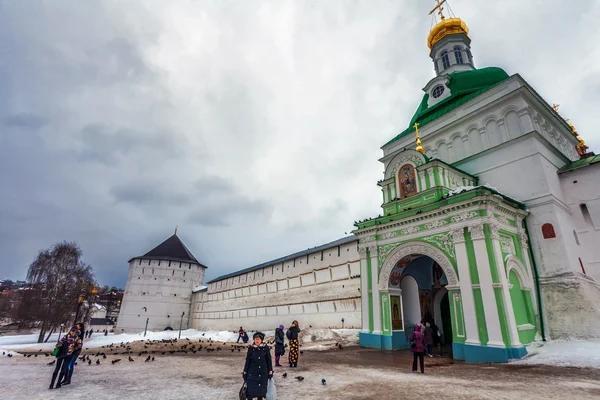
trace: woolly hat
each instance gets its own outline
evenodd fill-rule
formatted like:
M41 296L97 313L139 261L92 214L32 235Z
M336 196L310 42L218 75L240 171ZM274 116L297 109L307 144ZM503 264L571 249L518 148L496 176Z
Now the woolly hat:
M254 332L253 339L257 338L257 337L261 339L261 341L264 340L265 335L264 334L260 332L256 332L255 334Z
M279 327L280 329L284 329L284 325L280 325Z

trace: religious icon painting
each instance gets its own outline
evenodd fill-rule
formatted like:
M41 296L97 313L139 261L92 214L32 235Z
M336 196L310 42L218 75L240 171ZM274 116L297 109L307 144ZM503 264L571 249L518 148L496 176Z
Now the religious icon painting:
M391 300L392 322L392 330L402 330L403 328L402 318L401 301L399 296L391 296Z
M401 167L398 173L398 176L400 191L401 198L407 198L417 194L417 187L415 174L415 170L413 166L408 164Z

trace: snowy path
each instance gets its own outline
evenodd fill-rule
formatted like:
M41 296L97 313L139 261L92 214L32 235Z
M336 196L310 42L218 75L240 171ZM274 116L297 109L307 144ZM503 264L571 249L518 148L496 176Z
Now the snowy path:
M278 368L275 375L280 400L338 400L420 398L513 399L564 398L591 399L600 397L600 371L593 369L564 368L526 365L477 365L453 362L447 359L427 359L426 375L410 373L410 355L405 352L383 352L355 348L336 352L306 352L301 356L299 369ZM244 353L228 352L168 356L156 355L156 362L143 363L144 357L133 356L136 362L127 362L127 356L109 356L108 360L101 359L101 365L77 365L72 386L52 391L47 389L53 368L45 364L53 358L40 357L34 358L17 357L0 359L0 398L5 399L150 399L235 399L242 382L240 375L244 360ZM118 357L123 360L113 366L108 361ZM299 374L306 379L302 382L292 379ZM282 372L288 372L288 379L281 378ZM323 377L327 379L327 386L320 384Z

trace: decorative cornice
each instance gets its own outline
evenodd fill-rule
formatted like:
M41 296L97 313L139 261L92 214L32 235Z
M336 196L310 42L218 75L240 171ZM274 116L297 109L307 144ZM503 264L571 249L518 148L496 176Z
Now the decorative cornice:
M490 237L494 240L499 240L500 238L499 229L496 223L489 223Z
M464 232L463 228L455 228L450 231L450 233L452 236L452 240L455 244L465 242L464 233Z

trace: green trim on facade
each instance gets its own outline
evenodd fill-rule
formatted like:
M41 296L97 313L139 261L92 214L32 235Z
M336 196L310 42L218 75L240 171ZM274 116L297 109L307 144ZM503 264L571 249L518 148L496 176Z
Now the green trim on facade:
M506 347L511 347L511 343L508 328L508 323L506 317L506 313L504 301L502 292L503 288L494 288L494 292L497 308L503 341Z
M481 291L479 288L473 288L474 301L479 335L479 340L482 345L486 345L489 339L486 322Z
M441 186L440 175L440 171L439 167L434 167L433 172L434 170L434 181L436 186Z
M366 260L367 262L367 275L368 273L367 279L368 291L366 292L368 296L369 308L369 332L373 332L374 327L373 312L373 304L371 291L373 287L372 277L371 262L371 258L368 256Z
M389 292L380 293L380 304L382 327L382 333L386 335L392 335L391 316L390 301L391 301L390 297Z
M511 305L514 311L517 327L527 325L533 326L531 328L526 330L522 329L518 330L519 340L524 344L531 343L535 338L537 330L537 323L533 307L531 296L531 292L522 290L520 281L514 270L509 273L509 281L512 286L510 289Z
M472 284L479 284L479 276L477 268L477 264L475 256L474 246L472 241L471 234L466 227L464 230L465 245L469 264L469 269L471 281Z
M464 320L462 305L462 298L460 295L460 290L450 290L448 292L451 317L452 331L453 341L459 343L464 343L466 339L466 335L465 331ZM459 301L456 301L455 294L458 294Z
M484 226L485 244L491 272L492 283L500 283L496 263L495 253L491 237L491 234L489 224L485 223Z

